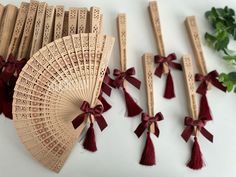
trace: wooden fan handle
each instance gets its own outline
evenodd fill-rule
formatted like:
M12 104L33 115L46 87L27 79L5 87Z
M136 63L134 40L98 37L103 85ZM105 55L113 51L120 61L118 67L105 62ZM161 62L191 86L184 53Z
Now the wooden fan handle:
M70 8L69 9L69 13L68 28L68 35L76 34L77 32L77 23L78 13L78 9L74 7Z
M150 1L148 9L149 9L149 12L152 24L157 45L157 48L159 55L164 56L165 56L165 52L163 39L162 34L160 20L158 8L157 3L156 1ZM164 69L163 69L165 74L166 74L170 71L169 70L167 63L164 63Z
M0 56L4 57L5 58L7 57L8 49L11 41L12 35L14 28L15 23L16 21L18 10L19 9L15 6L10 4L5 7L1 23L0 30Z
M207 70L205 62L205 58L204 57L202 48L200 39L198 30L195 16L190 16L186 18L185 23L186 28L189 36L193 51L194 51L195 58L198 66L198 70L199 70L201 74L205 75L207 74Z
M154 104L153 87L153 55L149 53L147 53L143 55L143 66L145 82L146 87L147 103L148 113L150 116L154 116ZM156 131L153 129L155 128L153 123L150 128L150 131L152 132Z
M77 26L78 24L77 29L78 33L84 33L88 30L85 28L87 28L86 24L87 24L88 15L89 13L87 8L79 8L78 11L78 21Z
M39 3L38 1L31 1L30 3L24 28L24 30L20 45L18 52L18 54L17 58L20 59L29 57L30 47L30 46L32 39L34 30L34 26L36 17L37 10Z
M0 6L0 25L2 20L2 19L4 11L4 7L1 3Z
M126 39L126 34L127 36L126 27L126 14L119 14L117 19L118 35L118 39L120 51L120 59L121 69L122 71L126 71L127 67L127 55L126 53L127 51L126 46L127 48Z
M56 6L56 10L55 15L56 13L55 19L54 34L54 40L58 39L62 37L63 27L64 17L65 9L64 11L64 6Z
M22 2L19 9L15 25L13 33L7 55L8 57L11 54L16 57L20 44L21 39L24 29L25 23L27 16L27 15L29 8L29 3L25 2Z
M31 46L30 57L42 47L43 37L44 26L45 20L45 16L47 5L48 4L44 2L40 2L38 6L36 18L35 23L33 35L32 42Z
M192 61L189 55L184 55L182 58L183 69L185 82L186 90L187 91L188 105L189 112L193 119L197 120L198 118L198 113L196 99L196 94L195 90L194 79L193 70Z
M53 28L54 23L55 9L53 6L48 6L46 10L45 22L44 27L43 41L42 45L43 47L49 43L52 42L53 36L53 32L54 26Z
M94 33L99 34L101 29L100 24L101 24L100 19L101 21L101 9L97 7L91 7L90 10L90 20L89 31L90 33Z

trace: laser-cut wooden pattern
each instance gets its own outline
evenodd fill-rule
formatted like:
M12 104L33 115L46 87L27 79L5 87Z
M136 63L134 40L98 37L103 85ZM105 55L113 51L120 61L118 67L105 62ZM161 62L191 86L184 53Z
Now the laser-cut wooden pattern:
M30 56L31 56L36 52L42 47L43 38L43 34L45 21L45 17L47 5L48 4L44 2L40 2L42 3L39 3L36 17L34 31L31 47L31 49Z
M21 38L23 34L25 23L27 16L27 15L29 8L29 3L23 2L22 2L19 9L16 21L14 28L13 34L12 35L10 44L8 49L8 53L7 55L8 57L11 53L13 56L17 56L17 54L19 47L21 39Z
M53 38L54 23L55 15L55 8L52 6L48 6L46 10L45 23L44 27L43 40L42 47L43 47L47 44L51 42L52 42Z
M76 34L77 32L77 26L78 12L78 8L76 8L72 7L74 8L69 8L69 12L68 27L68 35Z
M24 30L20 45L18 52L17 58L20 59L25 58L29 58L30 50L30 46L32 39L34 30L34 26L37 12L37 10L39 3L38 1L31 1L30 3L28 12L27 17L25 24Z
M189 112L192 118L197 119L198 119L198 110L196 100L195 82L194 79L193 68L192 61L189 55L185 55L184 57L183 55L182 61L184 74L186 89L187 90L188 106Z
M152 25L154 32L155 38L157 45L157 50L159 55L162 56L166 56L165 51L163 39L161 28L160 18L159 15L158 6L156 1L151 1L150 0L148 9L149 11L150 17L152 24ZM164 63L164 73L168 73L169 71L168 65Z
M204 75L206 75L208 73L207 70L204 56L201 44L201 40L200 39L197 25L195 16L190 16L186 18L185 23L186 28L189 36L192 47L194 54L198 67L199 72Z
M5 7L0 26L0 56L4 57L5 58L7 57L8 49L8 48L10 44L12 35L14 28L15 23L16 21L18 10L18 9L16 6L12 5L8 5Z
M100 29L101 21L101 9L97 7L91 7L90 10L90 19L89 32L94 33L100 33L101 27Z
M13 104L13 121L19 136L22 142L31 154L44 165L55 172L59 172L63 166L86 123L86 121L78 128L75 130L72 125L71 121L81 113L79 107L84 100L88 101L92 106L96 105L105 73L111 53L114 42L114 38L108 36L93 34L77 34L59 39L47 45L34 54L22 70L16 84L15 88Z
M58 39L62 37L63 27L64 15L65 9L64 11L64 6L56 6L55 15L55 19L54 34L54 40Z
M153 83L153 56L154 58L153 54L149 53L147 53L142 56L143 63L144 77L146 89L147 100L147 104L148 112L149 116L154 116L154 100ZM153 134L155 132L155 128L153 123L150 128L150 130Z
M126 27L127 23L126 14L119 14L117 20L118 36L120 52L120 59L121 69L122 71L126 71L127 67L127 48L126 50L127 46L127 29L126 31L127 25Z
M86 27L87 29L87 21L89 14L88 9L86 8L78 8L78 23L77 23L78 25L77 29L77 33L83 33L87 32Z

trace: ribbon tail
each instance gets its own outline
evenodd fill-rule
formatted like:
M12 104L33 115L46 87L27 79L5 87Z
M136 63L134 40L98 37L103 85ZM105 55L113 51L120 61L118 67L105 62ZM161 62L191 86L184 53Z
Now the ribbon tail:
M227 88L222 84L224 83L221 83L218 79L214 78L212 81L212 83L215 87L224 92L228 91L227 90Z
M2 106L2 111L5 116L6 117L10 119L14 118L13 117L12 112L12 101L4 101L3 105Z
M103 116L102 115L98 115L100 116L95 117L95 119L101 131L103 131L107 126L107 124Z
M111 94L111 89L112 91L111 87L110 87L105 83L103 81L102 85L102 89L101 87L102 93L103 91L106 95L110 96Z
M207 130L203 127L202 127L200 131L205 138L209 140L209 141L213 143L213 135Z
M86 134L83 144L84 149L88 150L89 151L93 152L97 151L96 140L95 134L93 126L93 123L90 123L90 126L87 131Z
M166 83L165 91L164 96L165 98L170 99L175 97L174 86L173 79L170 71L167 76Z
M200 103L200 107L199 116L201 120L205 120L208 121L213 119L212 116L210 108L208 102L206 95L202 95L201 98Z
M140 81L137 79L131 76L127 77L126 76L126 80L131 84L138 89L140 89L141 85L141 81Z
M137 136L138 138L142 135L146 128L143 124L144 123L140 123L139 125L134 132Z
M139 106L133 99L129 93L127 92L125 88L123 88L125 98L126 106L128 114L128 117L132 117L136 116L142 112L142 110Z
M78 128L84 121L85 119L86 114L84 114L86 113L82 114L76 117L72 122L74 129Z
M158 127L157 122L155 122L155 128L154 132L155 130L154 135L157 137L159 137L160 131Z
M156 69L154 73L154 74L160 78L161 78L163 71L163 64L159 64Z
M112 106L109 104L103 96L100 96L99 99L100 100L102 104L104 109L103 108L103 112L105 112L109 110L109 108L110 110Z
M208 87L206 82L204 81L201 83L200 83L199 87L198 87L196 92L202 95L205 95L207 91L208 88L206 87Z
M194 129L193 127L187 126L184 130L181 135L183 139L187 142L192 134L192 133Z

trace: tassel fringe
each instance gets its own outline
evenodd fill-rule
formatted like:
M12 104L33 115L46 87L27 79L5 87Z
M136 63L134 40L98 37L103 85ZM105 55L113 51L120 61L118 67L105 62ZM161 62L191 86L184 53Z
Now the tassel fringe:
M164 97L168 99L171 99L175 97L174 85L173 80L171 73L172 72L169 72L166 79L166 85L165 90Z
M126 106L128 114L128 117L132 117L136 116L142 112L142 108L140 108L140 106L135 102L131 96L126 90L126 89L123 88L125 98Z
M201 120L204 120L209 121L213 119L212 116L210 108L208 102L206 95L202 95L200 102L200 109L199 116Z
M194 170L198 170L202 168L204 166L204 162L203 162L201 150L198 142L197 137L194 137L194 141L192 149L192 153L191 158L187 165L190 168Z
M84 149L85 149L89 151L93 152L97 151L96 142L94 130L93 125L93 123L90 123L90 126L87 131L86 136L84 140L83 145Z
M140 162L140 164L144 165L151 166L156 164L155 153L155 149L152 141L150 136L150 132L147 132L146 142L142 155Z

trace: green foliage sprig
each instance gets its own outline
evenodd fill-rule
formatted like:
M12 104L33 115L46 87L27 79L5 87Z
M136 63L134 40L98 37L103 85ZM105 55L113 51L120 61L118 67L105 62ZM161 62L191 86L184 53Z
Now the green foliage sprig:
M205 39L207 43L210 47L223 54L223 59L233 65L236 65L236 52L228 48L229 43L231 39L236 40L236 27L235 12L233 9L229 8L227 6L224 8L217 8L213 7L211 10L206 12L205 15L208 21L211 25L213 29L213 33L209 34L211 33L206 32L205 35ZM231 72L227 74L225 73L221 73L219 79L226 86L228 91L232 91L234 87L236 84L236 72ZM236 87L234 90L235 94L236 92Z

